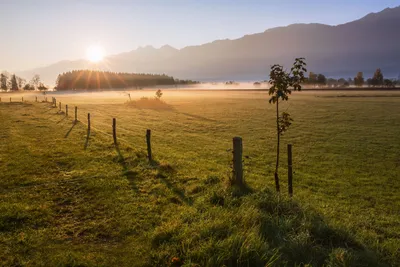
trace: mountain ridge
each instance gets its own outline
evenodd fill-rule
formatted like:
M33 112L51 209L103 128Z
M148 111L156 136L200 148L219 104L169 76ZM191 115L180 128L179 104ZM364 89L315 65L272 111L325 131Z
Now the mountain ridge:
M157 48L148 45L126 52L106 57L104 69L120 72L136 72L165 73L179 78L206 81L243 80L257 80L266 79L270 65L277 63L285 65L291 64L295 57L305 57L307 61L309 70L333 77L343 76L352 77L359 71L364 71L367 77L378 67L382 68L384 75L396 77L400 71L400 31L395 30L400 28L400 7L386 9L375 13L370 13L359 19L346 23L332 26L318 23L299 23L267 29L263 32L245 35L236 39L222 39L203 44L189 46L179 49L167 45ZM55 80L59 72L94 66L85 60L78 60L69 62L61 61L48 66L23 72L26 74L39 73L44 81Z

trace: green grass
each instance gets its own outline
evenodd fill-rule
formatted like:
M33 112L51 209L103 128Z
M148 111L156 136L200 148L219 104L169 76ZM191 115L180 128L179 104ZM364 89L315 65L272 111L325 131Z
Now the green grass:
M59 101L70 106L69 119L46 103L33 103L34 95L24 95L25 103L0 103L0 261L5 266L169 266L173 257L177 257L187 266L341 266L400 266L400 141L400 94L393 92L376 95L364 93L359 97L343 97L343 93L298 93L282 106L282 110L288 109L295 121L283 139L281 176L283 193L279 196L273 193L274 183L273 179L275 142L273 106L268 104L266 92L214 92L164 91L164 99L169 109L153 109L149 106L138 108L126 103L128 97L121 93L55 95ZM250 190L246 192L228 186L232 140L235 135L243 138L245 161L245 179ZM284 150L287 143L293 143L294 185L294 200L286 199L286 159ZM153 150L157 165L148 165L145 155L145 129L151 129ZM113 146L111 122L113 117L117 118L117 133L120 145L119 155ZM130 92L134 100L154 95L153 91ZM91 112L92 133L87 143L86 112ZM75 103L79 108L79 124L72 125L73 107ZM3 100L10 96L3 94Z

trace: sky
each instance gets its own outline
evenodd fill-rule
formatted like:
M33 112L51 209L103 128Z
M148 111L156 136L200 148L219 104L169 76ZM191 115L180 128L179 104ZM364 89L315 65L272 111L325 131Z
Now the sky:
M177 48L193 45L198 45L220 39L236 39L248 34L262 32L270 28L297 23L319 23L334 25L345 23L362 17L371 12L378 12L388 7L400 6L400 0L254 0L0 0L0 70L15 71L25 70L48 65L63 60L73 60L84 58L87 48L92 45L99 45L104 48L106 54L110 55L133 50L141 46L151 45L157 48L167 44Z

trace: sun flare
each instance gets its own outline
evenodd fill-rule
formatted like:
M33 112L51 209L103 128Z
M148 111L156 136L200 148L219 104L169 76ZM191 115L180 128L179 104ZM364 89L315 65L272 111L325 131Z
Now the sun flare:
M96 63L102 61L104 57L104 48L98 45L91 45L93 46L89 46L86 51L86 56L88 60L94 63Z

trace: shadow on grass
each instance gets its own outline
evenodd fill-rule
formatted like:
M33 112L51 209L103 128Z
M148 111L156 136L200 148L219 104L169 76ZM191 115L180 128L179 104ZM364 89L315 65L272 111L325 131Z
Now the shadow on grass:
M375 252L355 240L351 232L335 228L328 223L321 215L310 208L301 206L294 201L269 190L259 191L238 197L226 193L223 200L218 193L220 189L215 188L214 194L210 195L209 205L221 207L217 210L210 209L203 201L195 206L204 212L194 212L189 215L184 212L178 214L174 221L180 221L173 227L164 226L158 228L153 237L152 243L155 249L161 249L186 260L196 266L324 266L330 267L337 266L387 266ZM192 250L181 250L176 254L178 242L185 242ZM165 258L159 257L159 265L167 265ZM216 179L207 179L213 183L218 184ZM201 236L198 238L187 238L187 236Z
M47 119L49 119L60 114L56 113L53 113L55 114L48 114Z
M134 191L137 191L138 189L134 181L138 174L136 171L129 170L128 165L124 157L121 152L120 148L118 144L115 144L115 148L118 155L118 161L122 167L122 174L127 178L129 183L131 187Z
M90 131L88 128L87 133L87 134L84 146L84 150L86 150L89 144L90 136Z
M120 149L118 144L115 144L115 148L118 155L118 162L122 165L124 169L127 169L127 165L123 156Z
M172 183L167 179L167 175L171 177L173 177L175 173L175 170L169 165L161 165L155 162L153 163L157 164L158 170L156 177L160 179L160 181L178 197L180 201L181 201L187 205L192 206L193 204L193 200L185 195L184 191L178 188Z
M175 112L178 114L184 115L189 117L192 118L202 120L209 122L219 122L216 120L212 119L198 115L190 114L191 113L179 112Z
M343 230L332 228L324 219L324 218L312 209L305 209L293 200L287 199L281 199L270 192L259 198L261 194L257 192L257 205L261 215L260 235L273 247L279 248L283 263L293 266L303 263L308 263L312 266L387 266L379 260L377 255L373 252L354 239L351 234Z
M232 181L230 181L230 190L229 188L230 194L234 197L241 197L246 195L251 194L255 192L254 189L245 183L239 184L232 183Z
M14 106L17 105L30 106L33 105L25 102L20 102L22 101L16 102L18 101L13 102L3 101L6 99L3 99L1 103L0 101L0 104L7 106L8 105L12 105Z
M55 123L58 124L64 121L67 117L66 116L64 117L60 120L57 122Z
M64 138L68 138L68 137L72 131L74 127L75 127L77 123L74 122L72 125L73 126L69 129Z
M44 114L45 114L53 110L52 108L48 108L43 112L41 113Z

